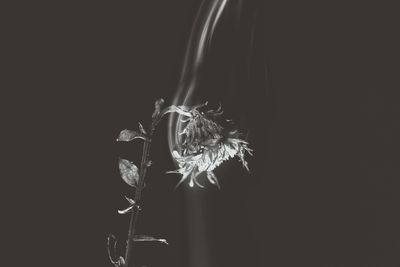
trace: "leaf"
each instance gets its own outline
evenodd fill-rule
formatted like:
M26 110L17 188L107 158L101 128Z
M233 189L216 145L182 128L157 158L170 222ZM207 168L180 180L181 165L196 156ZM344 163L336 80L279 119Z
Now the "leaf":
M145 235L136 235L133 237L133 241L138 242L159 242L168 245L168 243L166 239L160 239Z
M146 139L145 135L136 131L132 130L131 130L126 129L121 131L118 138L117 137L117 141L121 141L128 142L138 138L143 140L147 140Z
M125 196L125 198L129 203L130 205L134 205L135 203L136 202L132 199Z
M132 211L132 210L134 206L129 206L129 207L123 210L118 210L118 213L121 214L126 214L131 211Z
M153 119L157 117L160 114L162 106L164 103L164 99L160 98L161 99L156 100L155 105L155 109L152 115L152 117Z
M130 206L127 208L122 210L118 210L118 213L121 214L126 214L132 211L134 207L136 207L140 209L140 207L136 205L136 202L132 199L125 196L125 198L129 203Z
M139 175L138 168L131 162L125 159L119 159L119 166L120 174L123 180L129 185L133 187L136 187L138 183L139 179Z

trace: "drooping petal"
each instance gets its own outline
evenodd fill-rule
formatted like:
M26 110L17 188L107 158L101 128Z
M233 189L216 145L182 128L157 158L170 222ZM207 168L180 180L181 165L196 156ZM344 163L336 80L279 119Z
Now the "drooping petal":
M190 187L194 187L194 183L192 179L190 179L189 184Z
M210 183L215 184L218 188L219 190L220 188L220 186L217 178L213 172L212 171L208 171L207 173L207 177L210 182Z
M199 167L195 166L192 171L191 174L190 181L189 185L192 187L193 187L193 183L200 187L200 188L204 188L204 186L199 183L197 179L198 175L201 173L198 168Z
M174 105L170 106L161 111L160 116L161 117L169 113L175 112L181 115L183 115L187 117L192 117L192 115L190 111L190 108L186 106L177 106Z

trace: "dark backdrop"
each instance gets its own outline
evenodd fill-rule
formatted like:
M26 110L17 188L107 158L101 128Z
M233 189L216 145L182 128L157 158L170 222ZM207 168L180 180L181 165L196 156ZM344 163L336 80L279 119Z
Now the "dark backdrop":
M249 138L256 154L250 161L251 174L247 174L235 161L220 167L221 192L210 186L205 190L195 190L188 199L186 186L173 190L179 177L163 173L175 168L168 152L165 122L161 124L152 148L153 167L150 172L144 196L144 213L140 218L139 231L168 238L170 246L141 246L139 260L150 266L191 266L190 234L194 216L200 225L206 225L208 248L197 253L197 257L208 255L208 266L222 267L249 266L400 266L399 173L399 101L395 93L398 88L397 15L394 8L381 3L352 2L325 4L315 1L246 1L239 26L231 27L236 17L230 13L222 20L206 62L199 99L223 104L228 116L235 119L241 127L249 129ZM138 161L139 144L116 144L115 139L121 129L136 127L137 120L148 124L155 99L162 97L171 102L177 83L190 28L198 6L198 1L173 0L167 1L137 1L127 4L122 2L22 4L8 10L4 40L9 45L4 51L7 56L5 77L11 80L6 86L5 113L11 125L3 129L11 148L7 156L13 171L3 179L16 181L18 192L7 199L16 205L6 216L13 225L8 228L11 266L33 265L50 266L108 266L105 241L107 234L112 232L123 240L127 229L127 219L116 214L116 209L126 207L121 194L129 192L118 175L117 160L119 156ZM201 212L189 202L201 198Z

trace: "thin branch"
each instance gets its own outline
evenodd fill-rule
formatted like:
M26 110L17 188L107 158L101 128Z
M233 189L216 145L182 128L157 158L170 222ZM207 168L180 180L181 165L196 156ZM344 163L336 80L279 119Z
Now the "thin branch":
M128 236L127 243L127 247L125 253L125 262L127 267L133 266L132 260L132 254L134 242L134 235L140 209L139 204L140 206L141 194L144 187L144 182L147 171L148 165L148 160L150 149L150 144L152 135L155 129L156 120L153 120L150 129L150 133L148 134L148 138L144 141L142 157L139 178L138 184L136 187L134 201L136 203L133 207L131 216L130 221Z

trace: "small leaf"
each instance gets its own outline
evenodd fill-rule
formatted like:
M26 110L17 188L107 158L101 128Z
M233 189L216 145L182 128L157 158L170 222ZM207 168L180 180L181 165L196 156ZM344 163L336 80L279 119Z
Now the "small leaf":
M134 207L138 208L140 211L140 208L133 199L129 198L125 196L125 198L129 203L130 206L127 208L123 210L118 210L118 213L121 214L127 214L127 213L132 211Z
M118 213L121 214L126 214L131 211L132 211L132 210L134 206L133 205L123 210L118 210Z
M164 103L164 99L160 98L161 99L156 100L155 105L155 109L152 115L152 117L153 119L157 117L160 114L162 106Z
M166 239L160 239L149 236L143 235L136 235L133 237L133 241L138 242L160 242L165 244L168 245L168 243Z
M138 121L139 127L139 129L142 134L147 135L147 133L144 128L142 124L139 122Z
M126 129L121 131L118 138L117 137L117 141L123 141L128 142L138 138L143 140L147 140L146 139L145 135L136 131L132 130L131 130Z
M153 161L152 160L148 160L146 164L147 167L151 167L153 163Z
M125 159L119 159L119 166L120 174L123 180L129 185L133 187L136 187L138 183L139 179L139 175L138 168L131 162Z
M125 198L129 203L130 205L134 205L135 203L136 202L132 199L125 196Z

